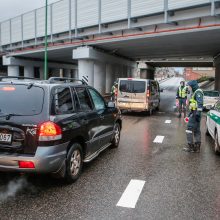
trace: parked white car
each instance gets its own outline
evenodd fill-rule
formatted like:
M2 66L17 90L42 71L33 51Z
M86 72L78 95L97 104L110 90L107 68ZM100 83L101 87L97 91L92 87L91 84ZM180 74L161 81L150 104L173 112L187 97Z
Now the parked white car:
M216 154L220 154L220 99L209 112L208 111L206 122L206 135L210 135L215 141L214 148L214 150Z

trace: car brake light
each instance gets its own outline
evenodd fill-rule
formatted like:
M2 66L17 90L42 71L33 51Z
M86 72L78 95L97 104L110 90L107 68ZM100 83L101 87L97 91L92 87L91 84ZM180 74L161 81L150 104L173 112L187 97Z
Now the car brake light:
M150 97L150 90L148 88L147 93L147 97Z
M18 162L19 164L19 168L23 168L34 169L35 168L35 164L33 162L29 161L20 161Z
M0 88L0 90L5 91L15 91L16 90L15 87L9 87L11 86L7 87L4 87Z
M62 131L59 125L58 125L54 123L49 121L44 123L39 126L39 141L53 141L58 140L62 138Z

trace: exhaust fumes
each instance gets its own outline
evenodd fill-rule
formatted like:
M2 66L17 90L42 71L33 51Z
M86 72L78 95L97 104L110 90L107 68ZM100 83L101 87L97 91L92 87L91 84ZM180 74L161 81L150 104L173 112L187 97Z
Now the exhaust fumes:
M5 202L8 198L16 196L17 193L21 191L26 187L28 186L28 183L26 178L25 177L21 177L17 179L11 180L5 188L5 189L0 191L0 203L1 203Z

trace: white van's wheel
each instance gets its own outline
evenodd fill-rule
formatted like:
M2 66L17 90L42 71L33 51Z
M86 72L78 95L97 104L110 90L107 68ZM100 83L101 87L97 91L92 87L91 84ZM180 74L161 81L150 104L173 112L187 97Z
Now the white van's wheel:
M148 112L147 110L147 115L150 116L153 114L153 109L151 108Z

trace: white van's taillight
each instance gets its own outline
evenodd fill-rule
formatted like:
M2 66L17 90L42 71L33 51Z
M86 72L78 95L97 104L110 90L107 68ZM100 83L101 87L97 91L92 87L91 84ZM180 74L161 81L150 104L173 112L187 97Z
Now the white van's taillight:
M39 126L39 141L51 141L60 140L62 137L62 131L59 125L56 124L52 122L48 121L49 122L45 122Z
M150 90L148 88L147 92L146 96L147 94L147 97L150 97Z

